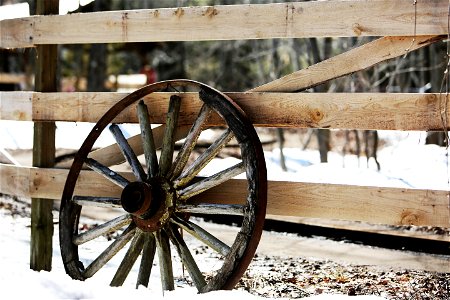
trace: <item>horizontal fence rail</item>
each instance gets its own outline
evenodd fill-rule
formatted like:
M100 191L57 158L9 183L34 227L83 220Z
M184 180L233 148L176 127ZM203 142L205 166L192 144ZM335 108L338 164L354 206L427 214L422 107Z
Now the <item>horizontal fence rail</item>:
M450 212L448 208L448 191L374 187L316 183L274 181L270 181L268 187L268 202L267 213L274 215L353 220L396 225L418 225L450 227ZM38 197L59 199L68 173L68 169L51 169L22 167L0 164L0 192L25 197ZM247 191L247 184L245 180L232 180L196 196L192 203L206 203L210 202L228 204L240 204L244 202ZM120 197L121 189L103 177L92 171L82 171L77 184L75 195L84 196L99 196ZM129 180L133 178L133 173L120 173Z
M447 22L448 0L422 0L417 2L409 0L387 0L365 1L354 0L352 1L319 1L250 5L230 5L118 11L46 16L36 16L0 21L1 34L0 47L5 48L31 47L41 44L110 43L176 41L235 40L252 39L324 37L387 36L441 35L447 34Z
M447 94L431 93L227 93L246 113L255 126L272 127L299 127L345 129L411 130L426 131L443 129L444 125L441 117L450 118L450 111L442 109L449 105L450 98ZM93 92L59 93L12 92L0 92L0 120L35 121L64 121L96 123L107 110L128 94L124 93ZM144 98L148 105L150 118L153 123L165 123L169 100L171 93L154 93ZM180 125L192 124L196 118L202 104L197 93L180 93L182 104L178 121ZM122 123L138 123L136 107L132 106L117 117L113 122ZM216 115L209 120L209 125L224 125L223 120Z

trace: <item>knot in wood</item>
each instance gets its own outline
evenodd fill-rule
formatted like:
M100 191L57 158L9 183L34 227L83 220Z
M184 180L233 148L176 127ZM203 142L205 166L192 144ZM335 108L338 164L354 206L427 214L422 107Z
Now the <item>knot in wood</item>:
M358 23L354 23L352 26L352 29L356 36L360 36L363 32L364 31L363 27L359 24Z
M402 213L401 220L401 224L404 225L418 225L419 223L419 217L418 215L408 211L406 211Z
M217 15L218 14L218 10L214 7L209 7L206 9L206 13L205 11L204 16L206 16L210 18L211 18Z
M184 10L182 8L178 8L174 13L178 18L182 17L184 14Z
M315 123L317 123L321 121L324 117L324 113L318 109L315 109L310 111L310 119Z

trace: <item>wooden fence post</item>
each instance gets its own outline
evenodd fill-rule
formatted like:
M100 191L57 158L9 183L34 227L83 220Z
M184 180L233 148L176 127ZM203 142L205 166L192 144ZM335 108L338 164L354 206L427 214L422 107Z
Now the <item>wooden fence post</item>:
M53 214L52 216L53 200L37 198L32 198L31 232L30 253L30 268L34 270L42 270L51 271L52 261ZM35 76L35 90L38 92L57 92L57 45L40 45L36 47L37 54ZM55 122L34 122L34 129L33 154L33 166L38 167L53 167L55 159ZM59 14L59 0L37 0L36 14Z

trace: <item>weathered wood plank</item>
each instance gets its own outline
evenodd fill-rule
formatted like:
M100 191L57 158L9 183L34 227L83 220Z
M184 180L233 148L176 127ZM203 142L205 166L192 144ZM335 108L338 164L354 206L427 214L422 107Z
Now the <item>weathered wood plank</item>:
M292 92L307 89L318 85L327 81L365 69L387 60L407 54L409 52L426 46L444 39L446 36L433 36L399 37L387 36L365 44L298 71L250 90L250 92Z
M227 93L247 114L255 126L282 127L302 127L348 129L409 130L429 131L443 128L440 115L440 107L444 107L450 100L445 94L431 93L278 93ZM13 120L48 120L97 122L107 110L125 95L120 93L41 93L31 94L32 101L27 100L16 105L15 99L20 99L21 92L0 92L2 99L2 107L8 107L6 115L1 115L2 119ZM185 93L179 95L183 98L178 124L183 125L192 124L196 119L202 104L197 94ZM169 101L169 94L163 93L154 93L145 99L146 105L151 105L150 118L155 123L164 123ZM130 107L116 118L114 122L138 122L134 107ZM207 126L224 124L217 114L213 113L207 122ZM30 99L30 92L23 93L24 99ZM141 144L140 136L136 141Z
M103 12L79 14L70 14L62 16L33 16L25 18L0 21L1 31L0 48L27 47L40 44L107 43L124 42L189 41L214 40L252 39L282 38L372 36L384 36L438 35L447 34L447 18L448 2L444 0L422 0L418 2L416 15L414 2L409 0L396 0L354 1L317 1L252 5L235 5L213 6Z
M50 271L52 267L52 257L53 217L53 201L48 199L38 198L31 198L31 227L30 250L30 268L37 271L45 270ZM56 92L58 87L57 80L57 64L58 58L57 45L54 44L38 45L36 49L35 78L35 90L38 92ZM56 127L54 122L35 122L34 127L32 161L33 167L53 167L55 163L55 137ZM36 1L36 13L46 15L57 14L59 9L59 1L55 0L43 1L45 0Z
M373 223L399 225L406 224L450 227L450 212L448 208L448 191L359 186L332 184L271 181L268 186L268 202L267 213L275 215L364 221ZM20 167L0 164L0 192L25 197L41 197L58 199L61 195L68 171L61 169L44 169ZM195 203L243 204L247 188L246 180L231 180L197 196ZM121 189L93 171L82 171L74 194L82 196L93 196L120 197ZM121 173L125 178L133 178L133 173ZM242 199L242 203L236 203L237 199Z
M417 225L429 225L450 227L450 213L448 209L448 191L419 190L415 189L393 188L314 183L270 181L268 185L268 199L267 214L286 216L298 216L318 218L351 220L394 225L406 224ZM214 201L218 203L231 204L229 199L236 199L246 191L246 181L232 180L227 183L198 195L197 203L201 202Z
M0 92L0 120L10 120L25 121L29 121L33 120L33 97L37 94L34 92Z

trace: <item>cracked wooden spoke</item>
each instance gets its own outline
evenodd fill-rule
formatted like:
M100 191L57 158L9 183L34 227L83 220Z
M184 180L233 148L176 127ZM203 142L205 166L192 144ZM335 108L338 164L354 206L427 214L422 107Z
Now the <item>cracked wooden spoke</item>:
M111 208L120 208L122 207L120 198L106 197L81 196L74 196L72 199L73 203L77 204L81 206L90 206L94 207Z
M187 220L183 220L179 218L172 218L171 221L172 222L179 226L193 236L204 243L223 256L225 256L230 252L230 247L207 231L202 228L196 224L191 222Z
M246 206L240 205L216 204L208 204L181 204L177 205L177 212L186 213L208 214L231 215L238 215L242 216L244 213L244 207Z
M110 286L116 287L118 286L122 286L133 266L141 252L144 240L144 234L141 230L137 229L133 239L132 240L129 247L111 282Z
M228 128L215 142L192 163L188 168L183 171L179 177L175 182L175 187L180 187L184 186L190 182L212 159L217 156L220 151L234 136L233 132Z
M83 233L73 236L72 242L76 245L80 245L85 243L98 237L103 235L121 228L126 225L131 223L132 219L130 214L125 214L93 228Z
M211 114L212 110L205 104L203 104L198 116L191 128L173 164L172 170L170 176L170 178L174 179L178 177L186 166L188 159L196 144L199 136L203 128L204 123L205 123Z
M100 174L109 180L121 187L125 187L129 182L128 180L119 174L95 160L91 158L87 158L85 162L86 165L94 171Z
M169 107L166 120L166 129L164 135L163 143L159 165L160 170L160 175L164 177L168 174L172 165L173 154L174 150L175 138L175 130L178 122L178 118L180 110L181 102L181 98L175 95L171 95L170 100Z
M132 171L136 178L140 181L144 181L147 177L142 167L142 166L138 160L136 155L128 143L127 139L124 136L121 130L118 125L112 124L109 128L115 139L121 151L128 163L131 167Z
M196 287L199 292L202 292L204 287L207 285L205 279L186 244L178 231L170 226L168 226L168 232L169 236L177 251L180 257Z
M90 278L99 270L115 255L129 242L134 235L136 228L134 224L130 224L130 225L111 245L106 249L86 268L83 273L83 278Z
M136 289L140 285L147 287L148 285L151 272L155 254L156 250L156 243L154 235L151 233L146 232L144 235L144 244L140 266L136 285Z
M138 112L138 116L141 130L141 135L143 143L144 153L148 171L147 172L149 177L154 177L158 175L159 171L158 163L157 159L155 143L152 129L151 128L149 116L147 107L141 99L137 107Z
M245 172L245 166L242 161L241 163L235 165L222 171L184 188L179 193L180 197L178 198L183 201L192 197L204 191L214 187L223 183L244 172Z
M174 280L173 275L172 260L170 248L169 239L165 231L161 230L155 233L156 243L158 251L160 270L161 282L163 290L174 290Z

